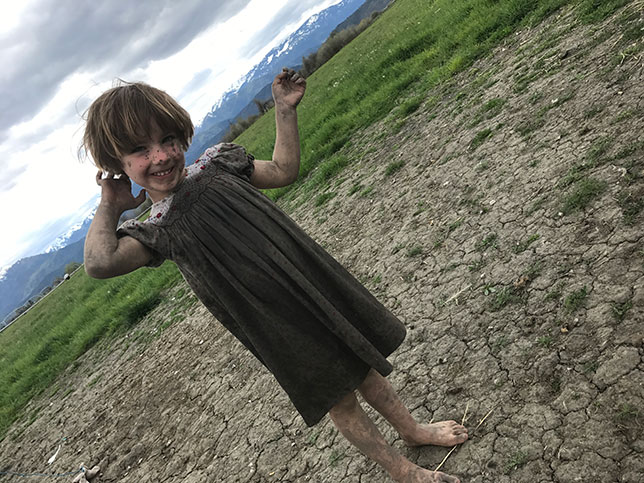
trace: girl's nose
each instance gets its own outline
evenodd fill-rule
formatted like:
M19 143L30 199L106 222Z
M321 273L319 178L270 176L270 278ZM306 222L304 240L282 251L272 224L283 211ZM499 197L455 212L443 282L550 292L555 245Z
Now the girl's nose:
M152 159L154 163L161 163L167 161L169 158L169 156L165 149L164 149L160 147L154 147L152 155Z

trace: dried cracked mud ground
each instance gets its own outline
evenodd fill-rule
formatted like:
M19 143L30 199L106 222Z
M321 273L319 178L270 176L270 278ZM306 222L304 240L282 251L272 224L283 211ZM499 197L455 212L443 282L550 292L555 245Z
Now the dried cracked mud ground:
M391 359L396 369L390 379L420 421L464 418L472 438L449 456L442 469L468 482L644 482L644 347L644 201L644 80L641 48L642 12L636 1L599 26L579 26L570 11L513 36L473 68L428 95L418 110L403 119L395 109L387 120L356 137L345 151L354 164L313 197L296 193L283 203L286 209L405 322L409 337ZM97 482L386 482L386 475L347 444L328 420L308 429L267 372L213 320L182 284L169 289L165 301L123 339L93 348L48 391L28 405L25 418L12 427L0 450L2 470L66 472L82 463L103 467ZM410 459L430 469L438 467L450 448L408 449L380 418L384 435ZM44 465L59 444L63 445L53 466ZM3 477L2 481L25 481L18 477Z

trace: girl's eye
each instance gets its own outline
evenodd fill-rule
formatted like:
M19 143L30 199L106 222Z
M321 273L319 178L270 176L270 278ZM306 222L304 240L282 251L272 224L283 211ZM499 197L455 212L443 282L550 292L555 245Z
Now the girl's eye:
M164 143L172 143L176 139L175 135L171 134L164 137L162 141Z
M143 152L146 148L143 146L137 146L132 149L131 153L136 153Z

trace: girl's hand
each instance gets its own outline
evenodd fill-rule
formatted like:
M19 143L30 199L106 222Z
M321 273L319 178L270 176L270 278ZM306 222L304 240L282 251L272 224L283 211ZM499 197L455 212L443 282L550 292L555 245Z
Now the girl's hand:
M306 83L305 79L293 70L284 67L282 72L276 76L272 85L272 93L276 108L280 105L286 107L296 107L299 103L303 96L306 88Z
M131 180L124 174L120 175L120 179L115 179L109 172L107 178L103 178L103 172L99 170L96 176L96 182L102 188L101 203L107 203L119 209L121 213L128 210L136 208L146 200L146 193L143 188L138 196L134 197L131 191Z

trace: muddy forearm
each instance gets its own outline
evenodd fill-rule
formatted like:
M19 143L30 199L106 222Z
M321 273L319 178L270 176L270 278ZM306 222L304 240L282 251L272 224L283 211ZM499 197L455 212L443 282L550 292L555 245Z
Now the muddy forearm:
M119 240L116 234L117 225L121 214L121 210L114 206L106 203L100 203L86 237L84 249L84 260L86 271L90 276L102 278L109 272L109 268L116 262L116 254L119 244Z
M289 184L295 181L299 173L300 159L300 146L296 107L287 106L275 105L276 127L276 140L273 155L273 161L278 165L280 170L287 175Z

